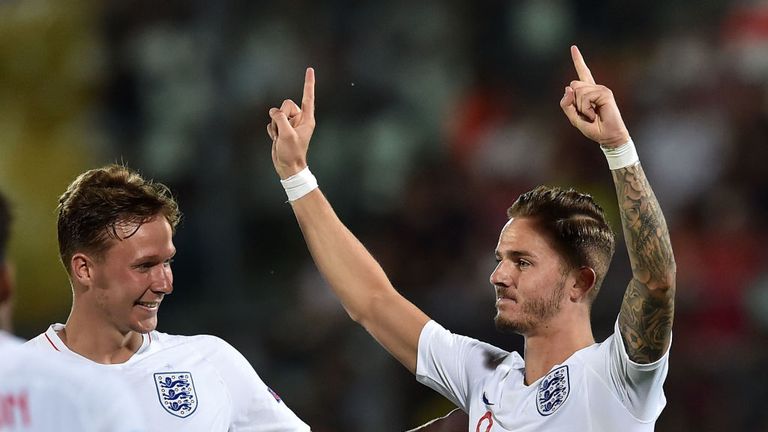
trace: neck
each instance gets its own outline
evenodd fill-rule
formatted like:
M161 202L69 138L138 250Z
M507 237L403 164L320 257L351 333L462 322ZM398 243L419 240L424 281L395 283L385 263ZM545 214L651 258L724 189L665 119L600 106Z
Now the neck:
M81 313L73 304L73 308L63 330L59 334L60 340L72 351L95 362L102 364L119 364L128 361L143 344L143 336L135 331L122 332L109 325L105 325L99 320L90 319L87 314Z
M564 325L545 325L532 334L525 335L524 355L525 359L525 384L529 385L545 375L556 365L562 363L577 351L595 343L589 320L588 318L577 323L570 322Z

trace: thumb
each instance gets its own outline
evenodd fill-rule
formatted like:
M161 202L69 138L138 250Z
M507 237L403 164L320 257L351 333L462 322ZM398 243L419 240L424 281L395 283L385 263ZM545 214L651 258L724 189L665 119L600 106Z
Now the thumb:
M278 135L288 134L292 133L293 129L285 113L277 108L273 108L269 110L269 114L273 121L276 123L278 131Z

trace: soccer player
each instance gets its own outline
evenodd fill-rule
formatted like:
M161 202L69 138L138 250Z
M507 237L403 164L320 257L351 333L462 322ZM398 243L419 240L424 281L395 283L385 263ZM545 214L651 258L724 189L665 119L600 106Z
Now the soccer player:
M10 267L4 257L9 236L10 214L7 201L0 192L0 431L48 432L71 431L94 432L141 432L146 430L141 416L125 416L125 412L134 412L139 409L125 382L111 373L80 365L56 361L22 344L22 340L14 336L9 332L13 285Z
M57 221L60 256L68 274L73 292L73 305L66 324L54 324L28 343L58 359L66 359L119 372L129 383L140 405L140 414L154 430L182 431L306 431L310 430L260 378L245 358L229 344L213 335L177 336L156 331L158 310L165 297L173 291L172 260L176 252L172 238L181 213L167 186L147 180L125 166L111 165L83 173L73 181L59 200Z
M524 336L525 357L445 330L397 292L375 260L338 219L307 167L306 154L314 126L314 70L307 69L301 108L289 100L269 111L273 161L313 258L352 319L364 326L375 339L424 383L444 395L469 415L469 431L561 430L576 431L651 431L666 402L662 387L667 373L675 288L675 265L666 223L644 173L611 91L595 82L575 45L570 52L579 77L567 86L560 105L572 125L603 148L614 179L632 272L612 336L596 344L591 331L590 308L609 266L614 248L614 235L605 220L603 212L590 196L575 191L540 186L520 196L512 205L495 250L498 263L490 278L496 301L496 325L501 330L515 332Z

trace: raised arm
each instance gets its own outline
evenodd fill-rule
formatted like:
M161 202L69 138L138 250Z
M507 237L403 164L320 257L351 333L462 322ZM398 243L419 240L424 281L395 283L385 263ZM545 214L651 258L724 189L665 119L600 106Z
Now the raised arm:
M619 327L630 358L637 363L651 363L663 356L669 346L673 321L676 268L667 226L658 202L639 162L633 156L634 148L612 93L607 87L596 84L579 50L574 45L570 50L579 79L570 83L560 104L571 123L590 139L599 143L609 156L624 163L616 163L621 167L611 170L616 188L625 241L629 254L633 275L624 296L619 317Z
M318 268L342 303L351 318L365 327L368 332L397 359L411 371L415 373L419 337L422 329L429 319L425 314L396 291L380 266L355 236L345 227L319 189L315 189L305 195L290 202L312 256ZM272 142L272 157L275 168L281 179L288 182L288 187L299 189L306 186L296 186L304 182L308 146L315 126L314 109L314 71L310 67L306 73L301 109L291 100L284 101L281 107L270 109L269 114L272 120L267 129Z

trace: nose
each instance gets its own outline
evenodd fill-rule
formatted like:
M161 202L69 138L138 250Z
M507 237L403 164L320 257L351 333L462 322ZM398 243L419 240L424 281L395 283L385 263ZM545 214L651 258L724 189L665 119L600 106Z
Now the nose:
M172 293L173 289L173 275L170 266L163 264L156 267L152 273L151 290L157 293L168 294Z
M510 278L511 274L509 270L509 266L503 260L498 262L497 266L491 274L489 279L491 284L494 286L500 286L505 287L509 286L510 282Z

